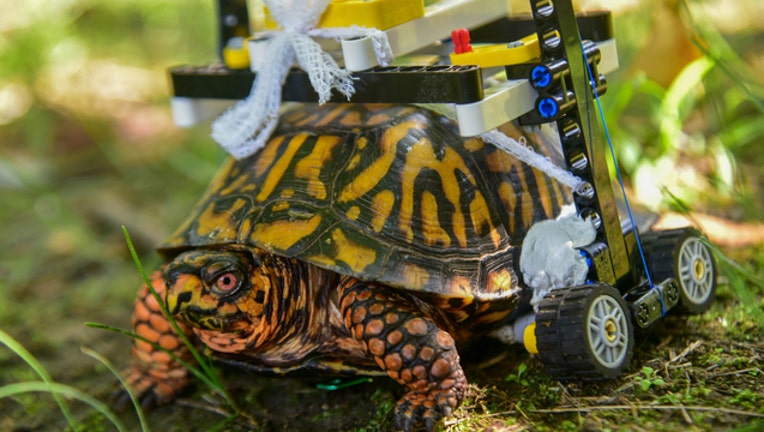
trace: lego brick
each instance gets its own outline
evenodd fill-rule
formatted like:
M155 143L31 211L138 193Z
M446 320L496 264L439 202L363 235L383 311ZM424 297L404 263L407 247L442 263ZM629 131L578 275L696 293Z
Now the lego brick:
M235 102L231 100L219 99L205 99L178 97L173 97L170 102L173 121L178 127L190 127L215 117L224 111Z
M247 70L232 70L220 65L215 64L204 66L183 66L171 68L169 72L173 87L173 93L174 97L195 98L230 99L242 99L247 97L250 93L254 77L253 73Z
M246 40L240 37L235 37L230 39L227 45L223 50L223 61L226 66L231 69L245 69L250 67L250 58Z
M554 76L558 79L562 75L567 75L569 70L569 66L566 60L557 58L548 59L544 61L540 58L536 58L534 62L507 65L506 70L507 77L510 79L530 79L533 86L539 88L540 83L538 80L543 78L546 74L554 75L549 77L549 82L541 86L546 88L552 85ZM586 58L590 64L597 68L602 59L602 55L599 44L593 42L585 39L582 44L585 50ZM605 44L606 48L610 48L610 44Z
M510 17L506 16L470 30L472 43L504 43L520 39L536 31L535 21L529 16L516 16ZM581 12L577 14L577 21L582 38L598 42L615 38L612 20L612 12L608 11Z
M533 89L527 80L509 80L491 87L485 91L485 97L479 101L467 104L457 104L455 108L461 136L476 136L493 129L534 109L534 102L538 93Z
M596 192L593 199L575 195L574 200L578 214L584 218L593 217L601 223L597 226L598 240L607 243L612 264L612 275L619 289L629 288L635 282L618 214L605 154L607 148L600 130L599 119L593 111L589 74L580 40L580 35L571 0L557 0L544 6L547 10L539 10L540 2L531 4L537 27L543 57L565 58L570 67L566 81L572 85L567 89L573 91L577 100L576 107L558 121L558 129L563 130L568 123L575 123L582 131L583 144L578 140L567 140L561 135L563 152L567 160L572 160L578 152L583 151L589 163L588 168L578 173L579 177L591 184ZM548 38L549 28L557 32L558 41ZM596 75L603 72L593 68Z
M531 84L525 74L523 79L511 79L486 90L484 99L476 102L465 104L459 104L455 107L459 124L460 133L464 136L473 136L481 134L497 127L508 121L522 116L534 110L538 93ZM596 43L600 50L602 59L597 71L605 73L616 69L618 65L615 40ZM541 119L531 123L535 124L541 121Z
M436 41L448 39L454 29L465 27L470 28L482 25L499 19L508 15L508 2L504 0L444 0L426 8L424 16L407 22L395 27L385 30L393 55L397 57L431 45ZM367 60L356 61L346 57L344 61L352 63L362 63ZM370 54L361 54L364 59L369 58ZM342 52L347 54L345 47ZM348 41L342 41L343 45ZM371 49L370 43L367 49Z
M421 103L455 103L460 125L460 133L465 136L478 135L533 110L538 94L527 79L510 80L483 91L480 68L473 66L407 66L384 68L378 67L368 71L355 73L356 93L352 100L358 102ZM211 65L199 67L182 66L170 69L175 97L222 99L243 99L249 95L255 74L247 70L230 70L222 66ZM317 98L305 73L294 69L286 80L282 98L286 101L316 102ZM602 60L598 68L601 73L614 70L618 65L615 41L609 40L597 44L601 52ZM331 101L336 102L346 101L341 95L335 95Z
M247 4L246 0L218 0L217 5L217 11L219 19L218 50L219 59L224 59L224 51L228 44L229 40L236 38L246 38L250 36L251 32Z
M356 91L351 100L357 102L400 103L470 103L483 99L482 77L478 66L404 66L402 67L380 67L354 74L354 82ZM175 96L190 98L243 99L249 95L256 74L247 70L231 70L221 66L204 66L200 67L182 66L170 70ZM286 101L307 102L316 102L318 98L311 85L307 73L298 69L293 69L288 75L282 93L282 99ZM331 102L347 102L343 95L336 94L332 96Z
M481 47L469 48L472 50L459 53L456 52L450 55L451 63L462 65L476 65L486 68L511 65L530 62L540 56L540 52L538 44L538 39L535 34L519 39L516 44L500 44Z
M421 66L381 67L353 75L359 79L355 83L356 93L351 100L358 102L406 103L467 103L477 101L483 98L482 76L478 67L472 66Z
M319 22L318 26L327 28L336 27L347 27L355 24L361 26L385 30L423 16L424 12L424 0L333 0L326 9Z
M329 4L319 20L317 28L348 27L355 25L382 30L388 29L423 16L425 8L423 0L333 0ZM267 30L276 30L279 26L265 7L265 24Z

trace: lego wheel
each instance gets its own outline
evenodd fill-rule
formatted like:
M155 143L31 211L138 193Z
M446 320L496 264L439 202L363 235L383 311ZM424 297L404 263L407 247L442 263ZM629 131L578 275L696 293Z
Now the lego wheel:
M679 286L680 301L679 309L684 312L697 314L708 310L715 299L716 283L716 267L711 250L700 232L694 228L682 228L673 230L647 232L642 241L651 275L655 283L674 276Z
M562 381L611 379L619 376L630 363L634 344L632 323L628 307L618 291L611 286L603 283L593 284L552 291L541 301L536 318L536 334L539 357L550 375Z

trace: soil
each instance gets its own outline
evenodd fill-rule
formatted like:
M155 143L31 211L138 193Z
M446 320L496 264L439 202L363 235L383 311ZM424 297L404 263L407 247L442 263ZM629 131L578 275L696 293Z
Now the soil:
M671 430L679 427L691 430L753 430L764 425L764 382L761 378L764 353L760 330L727 284L721 283L714 307L704 315L691 317L669 316L649 331L638 333L634 358L630 369L618 380L587 384L561 384L547 377L537 359L516 346L506 346L492 340L483 340L462 351L463 363L471 383L469 396L458 413L443 426L448 430ZM206 431L217 427L225 431L263 430L345 431L352 430L392 430L392 411L403 390L387 378L379 378L332 391L320 389L315 385L330 382L330 377L294 378L258 376L224 368L221 375L229 391L246 415L227 420L231 411L218 396L201 384L175 403L149 411L146 417L151 430L182 431ZM12 298L26 313L10 314L17 319L4 321L1 327L19 341L47 368L57 382L68 384L105 401L117 387L116 379L106 368L80 351L84 345L105 356L121 369L129 362L129 337L83 325L90 320L126 328L131 310L127 287L114 287L120 294L82 295L82 288L62 289L80 284L91 286L89 265L81 262L82 270L67 272L67 280L39 280L26 291L11 290ZM66 420L48 393L0 399L0 429L11 431L67 430ZM0 385L37 379L27 364L6 349L0 350ZM69 406L83 430L114 430L110 423L85 404L70 401ZM141 430L135 413L129 407L118 414L128 430ZM124 264L126 273L136 272L127 258ZM761 304L761 290L754 297ZM761 258L761 247L753 250Z

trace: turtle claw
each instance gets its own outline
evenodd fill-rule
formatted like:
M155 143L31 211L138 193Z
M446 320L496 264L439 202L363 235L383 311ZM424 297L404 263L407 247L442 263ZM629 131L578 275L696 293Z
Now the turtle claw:
M110 405L118 412L122 412L126 407L130 401L129 395L125 389L120 387L112 392L109 398Z
M434 430L440 420L450 416L462 400L454 391L454 389L447 390L413 391L405 395L398 403L395 416L395 424L397 429L402 431L409 432L424 430L429 432Z
M158 396L154 391L150 391L144 395L140 400L141 404L141 408L144 412L152 409L160 405Z

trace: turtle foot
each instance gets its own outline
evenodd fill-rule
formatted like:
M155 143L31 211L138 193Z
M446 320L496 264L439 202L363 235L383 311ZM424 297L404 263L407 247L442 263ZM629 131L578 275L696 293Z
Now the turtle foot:
M441 419L449 417L463 400L465 386L455 386L445 390L439 389L428 391L412 391L405 395L398 403L395 416L396 429L408 432L421 430L432 431Z

